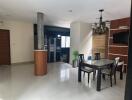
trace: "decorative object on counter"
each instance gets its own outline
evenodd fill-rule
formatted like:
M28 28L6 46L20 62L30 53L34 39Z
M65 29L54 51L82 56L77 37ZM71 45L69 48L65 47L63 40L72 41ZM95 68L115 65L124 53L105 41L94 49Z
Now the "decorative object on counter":
M79 53L76 49L74 52L73 50L73 57L72 64L73 62L73 67L77 67L78 65L78 59Z
M93 29L93 33L96 34L103 34L108 32L109 28L107 27L107 23L110 21L103 21L102 13L104 10L105 9L100 9L99 11L101 14L99 19L99 23L95 23L92 25Z

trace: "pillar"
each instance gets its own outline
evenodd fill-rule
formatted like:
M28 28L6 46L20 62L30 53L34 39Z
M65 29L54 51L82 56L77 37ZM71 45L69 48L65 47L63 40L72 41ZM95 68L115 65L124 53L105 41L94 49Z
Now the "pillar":
M37 41L38 45L37 46L37 50L34 50L34 55L35 65L34 72L36 76L42 76L47 74L47 50L45 50L44 43L44 14L40 12L38 12L37 15Z

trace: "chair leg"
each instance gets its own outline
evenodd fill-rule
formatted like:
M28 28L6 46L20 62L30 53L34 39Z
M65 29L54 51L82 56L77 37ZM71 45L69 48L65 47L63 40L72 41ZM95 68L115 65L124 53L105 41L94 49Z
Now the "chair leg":
M96 70L94 70L93 73L93 80L95 80L96 72Z
M88 73L88 82L89 84L89 79L90 73Z
M107 79L105 78L105 74L102 74L102 75L103 80Z
M112 88L112 76L110 74L110 82Z
M116 85L116 74L114 74L114 79Z

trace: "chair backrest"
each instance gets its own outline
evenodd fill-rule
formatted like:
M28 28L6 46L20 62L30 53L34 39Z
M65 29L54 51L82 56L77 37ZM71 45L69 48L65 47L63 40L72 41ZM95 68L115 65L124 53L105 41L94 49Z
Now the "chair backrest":
M83 67L81 66L83 65L81 65L84 60L84 54L79 54L78 58L79 64L78 62L79 66Z
M92 56L88 56L87 60L91 60L92 58Z
M95 53L95 60L100 60L100 53Z
M79 54L79 63L84 61L84 54Z
M117 66L120 59L120 57L116 57L115 59L115 63Z

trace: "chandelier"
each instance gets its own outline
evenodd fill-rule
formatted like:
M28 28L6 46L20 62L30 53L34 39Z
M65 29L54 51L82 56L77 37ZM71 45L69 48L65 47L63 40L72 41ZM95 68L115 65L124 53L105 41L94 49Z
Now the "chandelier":
M102 13L104 10L105 9L101 9L99 10L100 14L101 14L99 19L99 23L94 23L92 27L94 35L95 34L103 34L108 32L109 28L106 26L107 22L108 21L103 21Z

